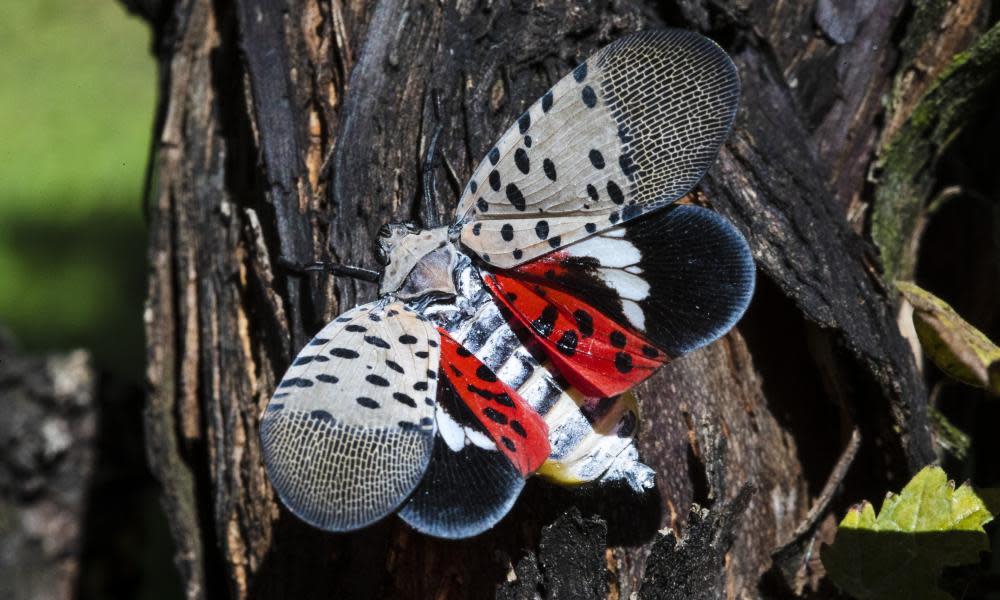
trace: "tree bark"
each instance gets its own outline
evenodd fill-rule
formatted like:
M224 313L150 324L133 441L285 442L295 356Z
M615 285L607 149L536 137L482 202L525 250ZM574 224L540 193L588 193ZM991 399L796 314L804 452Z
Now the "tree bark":
M89 354L82 350L39 357L21 356L15 349L4 331L0 330L0 398L3 402L4 417L0 422L0 562L0 597L16 600L66 600L74 597L80 580L88 497L94 483L98 430L98 379Z
M833 514L859 498L878 498L935 457L923 380L896 323L895 298L878 274L878 252L863 233L873 192L868 173L892 128L904 123L931 78L985 25L983 1L961 0L929 14L902 1L840 3L686 0L674 2L602 1L583 7L567 0L472 2L262 0L130 2L153 23L162 76L149 190L150 274L146 317L149 395L146 410L147 456L160 481L187 597L583 598L674 597L751 597L797 593L823 575L813 557ZM431 97L438 93L443 104L440 149L461 183L511 120L586 55L627 32L666 25L700 30L722 44L738 65L744 91L734 132L694 198L730 218L749 240L759 271L757 296L740 326L722 340L670 365L638 390L644 421L639 451L659 475L656 493L642 499L614 489L561 490L533 480L511 514L484 536L458 542L428 539L392 519L355 534L332 535L310 528L282 509L265 477L258 438L258 418L288 362L313 332L342 310L375 297L373 285L320 275L295 277L276 266L278 257L373 266L372 242L382 222L415 219L421 199L420 162L437 121ZM450 215L458 198L442 166L437 185L440 213ZM656 533L665 526L690 533L683 547L706 549L702 556L680 554L675 539ZM927 77L904 77L918 58ZM964 20L961 28L935 29L957 15ZM899 102L888 109L881 99L891 93Z

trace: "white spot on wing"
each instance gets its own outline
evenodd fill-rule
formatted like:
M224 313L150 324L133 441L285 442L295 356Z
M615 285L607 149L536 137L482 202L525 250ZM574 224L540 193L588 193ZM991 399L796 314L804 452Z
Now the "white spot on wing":
M619 269L600 268L596 271L598 275L606 285L615 291L622 299L629 300L640 301L645 299L649 296L650 286L648 282L640 277Z
M623 300L622 305L624 315L634 327L637 331L645 331L645 318L644 313L636 302L629 300Z
M480 448L488 450L496 450L497 448L494 442L487 436L477 431L470 428L465 428L465 433L470 443Z
M613 239L602 236L595 236L569 246L564 249L569 255L579 257L592 257L598 259L603 266L623 268L638 263L641 258L641 252L630 242L623 239Z
M439 433L448 447L453 451L458 452L464 447L465 441L465 434L461 425L449 416L446 411L438 405L435 416L437 423Z

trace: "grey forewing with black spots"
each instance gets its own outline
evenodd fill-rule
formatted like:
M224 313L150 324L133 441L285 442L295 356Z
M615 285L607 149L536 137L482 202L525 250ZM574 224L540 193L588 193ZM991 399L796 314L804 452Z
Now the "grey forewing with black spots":
M694 187L714 160L731 127L738 104L739 80L735 66L722 49L700 34L679 30L658 30L629 35L606 46L557 83L512 125L477 167L461 199L458 211L462 243L489 264L507 269L676 201Z
M436 429L434 417L437 373L440 357L440 338L435 326L400 303L382 301L354 308L333 320L300 352L278 386L261 420L261 439L268 476L286 506L309 523L334 532L361 528L393 512L421 481L431 457Z

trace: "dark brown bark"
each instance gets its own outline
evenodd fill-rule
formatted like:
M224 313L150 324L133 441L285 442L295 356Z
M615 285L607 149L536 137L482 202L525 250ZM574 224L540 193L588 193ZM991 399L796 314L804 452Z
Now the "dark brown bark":
M21 356L0 330L0 397L4 415L0 422L0 597L16 600L65 600L74 597L79 584L87 497L91 489L97 450L97 378L88 353L82 350L40 357Z
M872 192L866 178L886 122L904 119L914 84L895 79L916 55L938 67L951 56L913 42L905 54L898 50L914 11L900 0L875 3L841 14L828 1L792 3L681 0L675 3L599 2L585 9L570 2L314 2L310 0L180 0L142 5L155 24L163 83L149 203L151 268L147 316L149 399L146 413L149 459L161 482L187 597L406 597L419 598L626 597L640 589L647 563L656 566L641 597L675 597L697 587L702 597L784 594L805 584L823 521L850 500L879 497L935 457L922 378L896 325L893 299L879 277L877 252L865 238L864 207ZM302 524L280 507L263 473L256 420L286 365L310 334L343 308L374 297L370 284L322 276L293 277L276 267L277 256L300 261L327 258L370 267L372 238L383 221L415 219L420 201L419 165L435 120L431 92L441 94L444 131L438 148L462 179L510 120L584 56L626 32L665 25L698 29L724 45L739 66L744 92L736 128L696 198L732 219L748 238L759 266L758 293L743 323L726 338L669 366L637 391L645 417L640 452L659 474L658 493L639 499L621 490L559 490L533 480L512 514L495 529L476 539L449 543L421 537L393 519L352 535L329 535ZM686 528L706 559L692 562L656 533L662 527ZM438 169L439 210L447 215L457 199L443 168ZM960 48L972 36L967 28L939 36L947 48ZM903 103L889 114L880 98L901 86ZM979 15L984 7L974 0L956 3L966 15ZM667 576L679 570L705 569L682 582ZM688 518L693 501L714 512Z

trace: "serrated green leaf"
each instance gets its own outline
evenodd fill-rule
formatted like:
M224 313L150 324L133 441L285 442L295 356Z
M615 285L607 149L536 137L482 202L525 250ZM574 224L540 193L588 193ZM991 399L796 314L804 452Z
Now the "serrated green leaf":
M910 282L897 282L896 287L914 308L913 321L920 342L930 359L945 373L956 380L1000 394L1000 348L985 335L959 316L950 305L934 295Z
M997 505L992 501L996 491L988 491L986 503L968 483L957 488L940 467L925 467L898 494L888 493L878 514L867 500L852 508L841 522L834 544L823 548L822 559L829 576L841 590L861 600L876 600L901 598L945 600L951 597L937 586L943 567L977 562L980 552L988 549L988 538L982 527L993 519Z

